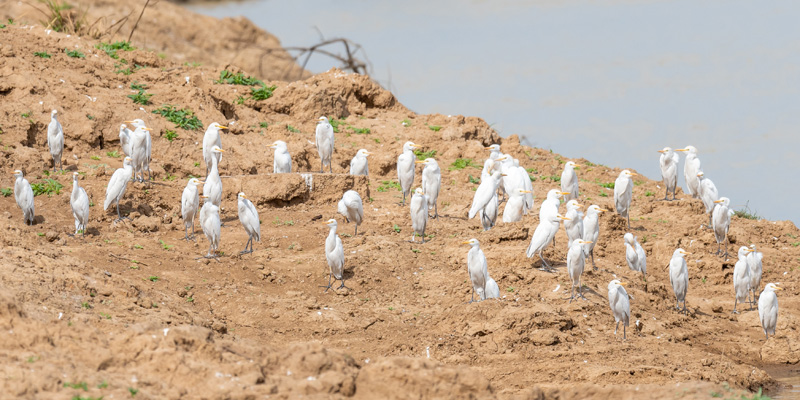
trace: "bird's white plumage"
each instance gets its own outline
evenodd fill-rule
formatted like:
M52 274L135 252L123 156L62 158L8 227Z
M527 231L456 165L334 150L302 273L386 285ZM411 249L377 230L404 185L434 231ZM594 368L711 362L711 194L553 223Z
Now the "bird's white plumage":
M665 201L669 193L672 192L674 200L677 185L678 167L680 159L678 154L669 147L665 147L659 151L661 154L659 161L662 178L662 180L666 188Z
M270 147L274 149L273 173L291 173L292 163L291 156L288 150L286 142L278 140L273 143Z
M344 255L343 245L341 240L337 233L338 223L334 220L329 220L327 224L330 229L325 242L325 249L326 257L330 270L331 275L336 279L341 280L343 279L344 264L345 260Z
M194 221L199 209L199 193L198 186L203 183L197 178L190 178L188 181L186 186L183 191L181 201L181 214L183 219L186 232L185 237L189 238L188 230L191 229L192 236L194 233Z
M206 257L212 257L218 249L221 237L221 222L219 212L219 207L215 205L207 199L205 199L199 214L199 220L202 229L209 243L209 248Z
M222 149L221 140L221 133L220 131L227 128L214 121L208 127L204 134L202 152L204 161L206 165L207 175L212 167L212 157L215 158L218 163L221 161L222 154L213 152L213 147L216 146Z
M700 160L697 156L697 149L693 146L686 146L686 148L677 150L677 151L686 152L686 157L684 163L684 175L687 187L687 192L695 198L699 198L699 181L697 175L700 172L701 166Z
M334 131L332 126L329 122L328 118L323 116L318 119L315 131L315 142L321 161L321 172L323 172L325 165L329 166L330 173L332 170L332 155L334 151Z
M567 211L565 217L570 219L568 220L564 220L564 227L568 238L567 249L571 248L574 241L583 238L583 220L584 216L580 209L581 206L576 199L572 199L567 202L566 207Z
M548 190L548 192L545 200L541 203L539 213L539 217L540 221L544 220L546 216L555 213L557 214L560 205L562 193L555 189Z
M150 136L148 128L141 126L137 126L131 135L131 154L132 164L134 171L134 177L141 175L141 179L144 180L144 170L146 170L147 161L149 157L147 144L149 135Z
M593 242L584 246L584 252L588 255L592 255L593 259L593 249L599 238L599 214L606 211L605 210L596 205L591 205L587 210L586 214L583 220L583 240Z
M510 192L509 191L509 196L503 211L503 222L507 223L518 222L522 220L525 199L524 194L525 190L518 188ZM495 192L495 198L497 197Z
M615 279L610 282L608 286L608 295L610 307L614 316L617 327L621 321L625 330L629 324L630 316L630 306L629 297L626 290L622 285L620 281ZM615 327L615 335L617 330Z
M64 145L64 135L63 128L57 118L58 110L52 110L51 115L51 120L48 125L47 137L49 150L53 160L54 171L58 165L63 170L62 157Z
M208 196L208 201L219 207L221 203L223 187L218 168L218 162L217 158L212 156L210 159L211 164L211 168L205 180L203 188L203 194ZM211 150L212 154L216 154L224 151L215 145Z
M402 153L398 156L397 163L397 168L398 178L403 194L403 203L409 194L414 180L415 170L415 163L416 157L413 151L414 148L418 147L417 145L410 141L403 144Z
M698 173L698 178L699 182L698 185L699 195L705 207L705 212L709 214L713 211L715 205L715 201L719 199L719 194L717 189L714 183L710 179L706 178L702 171Z
M633 182L632 177L634 174L627 170L623 170L615 181L614 194L615 205L617 213L628 220L628 228L630 228L629 217L629 213L632 197Z
M24 222L31 225L34 223L35 213L34 195L30 184L27 179L24 178L22 171L16 170L14 174L15 178L14 192L16 203L22 209Z
M425 231L428 219L427 203L427 197L423 192L422 188L417 188L412 197L410 203L410 212L414 234L421 236L424 244L425 238ZM415 236L412 236L412 241L415 241Z
M479 241L473 238L463 243L471 245L467 258L468 270L473 289L473 301L475 293L478 293L481 299L486 296L486 284L489 277L488 270L488 264L484 253L480 247Z
M116 204L118 211L119 209L119 202L123 197L127 187L128 182L129 182L134 171L132 166L130 157L126 157L123 161L123 167L118 169L113 173L106 190L106 195L104 203L104 210L107 210L111 204Z
M85 236L89 215L89 206L90 204L88 196L84 188L81 187L79 183L79 172L73 172L73 189L70 198L70 203L75 221L75 235L81 230Z
M496 191L490 200L481 212L480 211L482 225L485 231L489 230L495 225L497 218L499 210L499 201Z
M733 211L729 209L730 201L727 197L721 197L719 200L715 201L715 206L712 212L712 226L717 243L720 244L726 241L727 235L729 228Z
M635 237L630 233L626 233L624 236L624 240L626 251L626 260L629 267L632 271L641 272L645 278L646 276L646 254L643 248Z
M422 172L422 185L423 191L427 198L428 204L428 209L435 209L435 216L438 216L438 211L437 202L441 184L441 171L439 166L435 159L431 158L427 158L421 163L425 165Z
M581 277L584 271L585 265L585 255L583 250L584 240L578 239L573 241L567 252L567 270L572 282L571 289L571 295L570 302L574 297L574 291L577 286L579 294L582 298Z
M365 149L360 149L351 161L350 166L350 175L362 175L367 176L369 175L368 168L368 156L371 154Z
M500 298L500 291L499 286L495 280L491 277L487 277L486 287L484 293L483 299Z
M249 237L249 240L260 242L260 222L258 212L253 203L248 199L246 197L244 193L240 192L237 196L238 215L241 223Z
M560 219L563 219L564 217L555 213L549 213L544 216L537 226L532 236L531 241L526 251L527 258L533 257L536 253L541 256L542 251L551 243L560 225Z
M774 283L768 283L759 296L758 307L759 316L763 330L768 340L770 334L774 335L776 329L778 314L778 300L775 291L778 290L782 290Z
M355 235L357 235L358 228L363 220L364 214L362 198L360 196L355 190L348 190L343 195L342 199L338 202L337 209L340 214L346 218L347 222L355 222Z
M565 195L565 200L568 201L573 199L577 199L579 195L579 186L578 179L577 175L575 171L576 163L572 161L566 162L560 179L561 187L562 192L566 192L570 194Z
M495 171L488 179L482 180L473 197L473 201L468 214L468 218L471 219L477 215L486 207L496 193L499 182L502 176L500 171Z
M747 261L750 278L750 288L753 293L754 298L757 291L759 289L762 278L762 272L763 268L762 264L763 254L757 251L755 243L750 245L752 252L748 252Z
M119 137L122 150L125 156L131 156L132 148L132 139L131 137L133 132L129 129L126 124L121 124L120 127Z
M750 281L749 268L747 264L747 256L750 251L747 247L741 246L738 252L738 259L734 267L733 278L733 282L735 294L735 301L734 312L736 312L736 305L739 303L746 302L750 289Z
M684 310L686 309L685 304L686 295L688 290L689 277L687 264L684 257L688 253L680 248L675 250L669 264L669 271L670 281L673 288L673 291L676 297L677 303L684 302Z

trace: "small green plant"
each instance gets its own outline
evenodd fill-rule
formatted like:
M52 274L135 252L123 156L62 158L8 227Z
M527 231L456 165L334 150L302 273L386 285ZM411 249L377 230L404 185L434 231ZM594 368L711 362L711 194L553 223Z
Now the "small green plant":
M85 58L85 55L81 52L77 50L69 50L65 48L64 51L66 54L68 56L72 58Z
M615 187L615 183L613 182L609 182L607 183L599 183L598 182L599 186L609 189L614 189Z
M29 356L26 361L29 363L33 363L37 361L38 359L38 357L34 356Z
M654 193L651 191L646 191L645 196L648 197L654 196Z
M47 59L51 58L51 55L45 51L41 52L34 52L34 55L38 57Z
M8 187L6 188L4 188L0 189L0 195L1 193L3 197L8 197L12 195L13 193L13 192L12 188Z
M394 188L398 190L398 191L402 191L402 188L400 184L396 182L392 181L382 181L382 185L379 185L377 190L380 192L387 192L389 189Z
M422 252L418 249L412 249L412 252L416 254L417 253L419 253Z
M262 128L268 128L268 123L266 122L260 122L259 125Z
M514 292L515 289L513 287L509 287L508 289L507 287L507 292Z
M476 184L480 184L480 179L477 179L475 178L470 174L468 178L469 182L469 183Z
M138 92L135 94L130 94L126 96L129 98L135 103L143 105L147 105L150 104L150 98L154 95L146 93L144 89L138 89ZM145 86L143 85L136 85L139 86ZM134 85L130 86L133 88Z
M159 240L159 242L163 250L170 250L175 245L170 245L166 244L163 240Z
M240 72L235 74L227 70L223 70L220 74L220 79L213 82L221 84L248 85L246 86L259 85L265 85L262 81L252 77L247 76Z
M110 314L102 312L99 312L100 316L106 319L110 319L109 320L112 318Z
M440 131L442 127L437 125L428 125L428 128L433 131L436 132Z
M82 308L86 309L90 309L91 307L91 305L87 302L82 302L81 305Z
M165 104L160 108L151 112L155 114L161 115L176 125L176 127L188 130L200 130L203 126L202 122L198 119L194 112L186 108L182 109L178 109L173 105Z
M269 99L273 94L274 90L278 87L274 85L272 86L263 86L260 88L250 88L251 92L251 96L250 98L257 101Z
M102 42L94 46L103 51L110 57L114 59L118 59L119 57L117 53L118 50L129 51L135 50L135 48L131 46L129 42L125 41L118 41L120 42L108 43Z
M551 175L553 176L542 177L548 179L553 182L560 182L561 177L557 175Z
M602 192L598 195L601 197L608 197L608 195L604 192Z
M332 117L329 117L329 122L331 125L335 133L339 133L340 131L339 126L345 124L345 121L341 119L338 120Z
M396 224L394 224L392 228L396 233L400 233L401 232L401 228Z
M45 233L39 232L41 233L37 233L38 236L43 237L45 236Z
M405 127L408 127L412 125L412 122L408 119L403 119L405 120L401 121L401 125Z
M100 157L96 155L92 155L91 157L90 155L90 159L94 160L98 160L102 159Z
M35 196L46 194L50 197L54 194L58 195L63 187L63 185L57 181L51 178L46 178L41 182L32 184L31 187Z
M87 119L92 120L96 119L95 118L94 116L90 114L86 114Z
M187 297L186 301L192 303L190 302L194 302L194 301L193 297Z
M738 217L747 219L756 220L760 220L761 218L755 211L751 211L749 208L749 201L748 201L745 206L745 207L739 210L734 211L734 215Z
M68 388L79 389L83 389L84 391L88 391L88 386L86 382L81 381L81 382L74 383L66 382L63 385L63 387Z
M290 132L296 133L300 133L300 130L291 125L286 124L286 129Z
M452 171L453 170L462 170L468 167L472 167L474 168L481 169L481 166L474 163L472 159L468 158L457 158L451 165L448 169Z
M143 249L143 246L139 245L140 244L135 244L134 247L136 249Z
M368 128L351 128L354 133L357 134L370 134L371 132L372 131Z
M107 381L104 380L99 384L97 386L98 389L104 389L108 387L108 385Z
M166 130L165 133L165 138L169 141L171 142L178 137L178 134L173 130Z
M147 278L149 279L147 280L150 280L152 282L156 282L160 279L159 278L158 276L151 276Z
M118 158L121 156L117 150L113 150L115 151L110 151L106 152L107 156L110 157L114 158Z
M183 65L191 67L198 67L202 65L202 63L198 62L184 62L184 64Z
M414 154L415 154L418 160L424 160L428 158L434 158L437 152L436 150L430 150L426 152L423 152L419 150L414 150Z
M139 390L131 387L129 387L128 390L131 395L131 397L135 397Z
M793 242L795 243L791 243L791 244L793 247L797 247L800 246L800 242Z
M21 114L22 117L25 118L30 118L30 117L32 113L30 110L26 112Z

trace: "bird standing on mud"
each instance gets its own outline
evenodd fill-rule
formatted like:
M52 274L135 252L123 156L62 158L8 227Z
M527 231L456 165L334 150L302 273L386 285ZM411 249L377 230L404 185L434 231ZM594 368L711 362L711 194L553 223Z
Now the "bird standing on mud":
M714 183L710 179L706 178L701 170L697 175L698 179L699 196L701 199L705 207L705 211L709 216L709 221L707 227L711 228L713 223L712 218L713 217L712 213L715 207L717 199L719 201L719 193Z
M583 220L583 232L582 239L590 243L585 245L584 252L589 256L591 256L592 262L592 266L596 269L595 263L593 255L593 250L599 238L599 213L608 211L596 205L591 205L587 210L586 214Z
M568 238L568 249L571 248L573 241L583 238L583 213L579 210L582 206L577 200L573 199L568 201L566 206L567 210L565 217L570 219L564 221L564 225Z
M292 167L291 156L289 152L287 144L283 141L278 140L273 143L270 147L274 150L273 173L291 173L291 165Z
M756 294L762 279L762 263L763 253L756 251L756 244L751 244L750 247L752 251L748 253L747 258L748 267L751 281L750 282L750 289L752 293L752 300L751 304L755 304L757 300Z
M523 214L524 202L525 200L524 195L530 191L528 191L521 188L517 188L509 193L509 197L503 212L503 222L508 223L521 221ZM495 190L494 197L491 201L495 203L494 209L497 210L497 195Z
M630 230L630 219L629 214L632 197L632 192L633 186L632 176L637 175L627 170L623 170L615 181L614 194L615 205L617 213L619 214L627 220L627 229Z
M202 149L203 157L206 167L207 174L209 173L212 167L212 157L216 159L217 162L221 161L222 154L216 153L212 150L214 146L221 147L221 138L220 131L228 129L230 128L223 126L216 122L212 122L204 133L203 142L203 147Z
M126 157L123 161L123 167L118 169L113 173L106 190L106 195L104 203L104 212L112 203L116 204L116 207L118 218L115 222L120 222L123 218L120 213L119 207L119 203L124 195L128 184L134 172L131 162L131 157Z
M326 288L325 293L331 288L332 281L341 280L341 286L336 289L343 288L347 288L344 283L344 252L342 242L337 233L337 228L338 224L334 218L324 222L329 228L329 234L325 242L325 250L327 262L330 270L329 278L329 282L327 286L320 286Z
M51 113L51 120L48 126L47 136L50 153L53 159L53 171L56 172L56 166L63 171L62 157L64 145L64 134L62 126L57 118L58 111L54 109Z
M502 173L499 171L494 171L488 179L483 179L477 189L473 197L473 200L468 215L468 219L471 219L480 213L483 217L484 210L495 197L496 199L496 192L499 184L502 178Z
M416 156L413 151L413 149L421 147L409 141L403 145L402 152L398 157L397 162L397 168L398 178L403 194L403 205L405 205L406 198L410 193L414 181Z
M576 162L571 161L566 162L560 179L562 192L566 192L565 201L570 201L579 197L579 187L578 178L575 172L577 166Z
M672 200L675 200L675 195L677 184L677 170L680 159L678 154L674 152L672 148L668 147L664 147L662 150L658 150L661 154L659 160L663 184L665 185L665 196L664 200L669 201L668 195L672 191Z
M368 168L368 161L367 157L372 154L365 149L360 149L351 161L350 166L350 175L362 175L367 176L369 175Z
M438 207L437 203L441 182L441 171L438 164L434 158L428 158L422 161L415 161L415 163L423 164L424 168L422 172L422 185L423 191L427 198L428 203L427 206L428 210L433 209L434 213L433 218L438 218Z
M729 209L730 201L727 197L722 197L718 200L713 201L716 204L712 212L712 226L718 246L717 255L721 255L727 259L728 255L728 232L732 216L734 212ZM720 249L723 242L725 242L725 248L724 252Z
M125 156L131 156L132 149L131 146L132 146L131 139L132 131L124 123L120 125L120 130L119 134L120 144L123 152Z
M212 158L210 158L211 164L211 168L205 180L203 190L203 194L207 196L210 202L219 207L221 203L223 188L221 179L219 174L218 165L219 162L215 155L224 152L224 150L215 145L211 149Z
M624 234L624 239L626 251L626 260L629 267L632 271L641 272L645 281L646 281L646 256L645 251L633 235L629 232Z
M609 291L608 293L609 303L616 322L614 334L617 335L618 326L621 321L623 324L623 340L627 340L626 333L626 329L629 324L630 314L630 303L628 294L624 287L625 284L615 279L610 282L608 286Z
M16 202L23 212L23 217L26 224L33 225L35 212L34 195L31 186L27 179L25 179L21 170L15 170L13 174L15 178L14 193Z
M135 171L137 170L141 172L141 177L140 181L144 182L144 171L148 171L148 180L151 180L150 164L152 153L152 141L149 128L148 130L143 120L141 119L134 119L133 121L124 121L133 125L134 131L130 134L131 140L131 152L132 164ZM144 130L138 132L139 137L143 139L143 144L144 148L142 149L138 159L132 155L136 150L136 146L133 142L136 137L137 131L140 127Z
M246 196L243 192L240 192L237 197L238 213L239 219L249 237L244 250L239 253L242 254L253 253L253 241L260 242L260 222L257 210L251 201Z
M205 194L200 197L203 198L203 204L199 214L199 220L202 229L209 243L209 249L206 256L203 258L217 258L217 250L218 250L221 237L221 223L219 213L219 207L212 203L208 197Z
M412 197L410 203L410 212L413 231L411 241L414 244L416 236L421 236L422 240L422 243L425 243L425 231L428 219L428 205L427 197L423 192L422 188L417 188Z
M477 293L479 299L484 299L486 296L486 285L488 278L488 264L484 253L480 248L480 244L478 240L474 238L467 241L462 242L462 244L467 244L471 246L467 256L467 262L469 275L471 280L473 289L470 304L475 300L475 294Z
M585 265L585 260L584 245L589 243L581 239L573 240L571 247L569 247L567 255L567 271L572 281L571 290L570 303L574 298L575 287L578 286L578 296L585 299L582 293L581 281L581 277L584 271Z
M73 172L73 189L70 198L70 203L75 221L75 231L74 235L76 235L80 232L85 237L87 223L88 223L90 201L84 188L80 187L79 180L79 172Z
M675 250L669 264L669 272L670 280L676 299L676 309L681 310L681 312L688 313L688 310L686 306L686 296L688 289L688 285L689 281L687 264L684 257L689 254L681 248ZM678 305L683 301L683 309Z
M354 222L355 228L354 236L357 236L357 231L359 226L363 220L363 204L362 199L356 191L352 190L349 190L344 193L342 199L338 202L337 209L340 214L345 217L347 223Z
M699 198L699 181L696 176L700 172L701 166L700 160L697 156L697 149L693 146L687 146L683 149L678 149L675 151L686 152L686 155L684 163L684 175L687 187L687 192L692 195L693 198Z
M204 183L204 182L196 178L190 178L186 186L183 191L181 201L181 214L184 222L185 230L185 240L189 240L194 238L194 221L199 209L199 195L198 186Z
M493 298L500 298L500 291L499 286L495 280L489 276L487 276L487 282L486 282L483 300Z
M750 290L750 280L749 269L747 261L747 254L754 251L744 246L741 246L738 252L738 260L735 265L733 275L733 281L735 293L735 303L733 313L738 314L737 307L738 302L747 302L748 297Z
M552 242L554 237L557 232L560 225L560 220L566 220L566 218L556 212L550 212L545 215L543 219L541 219L532 236L531 241L526 251L527 258L530 258L537 254L538 254L542 262L541 270L550 270L551 266L544 260L542 253L547 246Z
M334 130L327 117L321 116L317 122L315 133L315 142L321 161L321 168L320 172L324 172L324 166L329 165L329 172L332 173L332 155L334 151Z
M769 338L769 334L775 335L775 331L777 323L778 313L778 300L775 291L780 290L784 290L773 283L768 283L760 294L758 302L758 307L759 315L763 330L768 340Z

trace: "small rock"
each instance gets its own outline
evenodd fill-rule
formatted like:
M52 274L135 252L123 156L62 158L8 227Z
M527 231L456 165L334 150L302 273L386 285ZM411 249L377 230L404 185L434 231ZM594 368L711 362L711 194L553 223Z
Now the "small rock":
M703 358L705 359L701 359L701 362L703 366L707 367L712 365L713 364L713 360L707 359Z
M723 311L723 307L721 305L717 305L717 306L712 307L712 311L715 313L721 313Z
M58 232L54 231L48 231L46 234L46 239L50 242L52 242L59 238L59 236Z

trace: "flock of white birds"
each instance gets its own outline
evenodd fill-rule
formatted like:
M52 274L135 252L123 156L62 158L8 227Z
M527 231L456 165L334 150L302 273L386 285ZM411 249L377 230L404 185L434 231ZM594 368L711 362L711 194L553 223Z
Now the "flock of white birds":
M570 302L577 296L583 298L581 279L586 259L590 258L595 269L593 249L600 235L599 214L608 211L596 205L588 206L585 214L580 211L577 165L570 160L565 165L561 178L561 188L549 191L539 210L539 220L526 251L527 257L540 256L543 270L553 270L541 253L553 242L562 222L567 236L567 270L572 282ZM479 214L484 231L496 225L500 203L506 202L502 219L504 223L519 222L534 206L533 188L527 172L512 156L500 153L500 145L494 144L485 148L491 152L483 167L480 184L475 193L468 215L470 220ZM205 180L190 178L182 194L181 209L187 241L194 238L194 222L196 216L210 245L205 258L217 258L220 239L221 220L219 215L223 189L218 167L222 157L221 131L229 128L215 122L209 125L204 135L202 154L207 173ZM674 150L668 147L661 150L660 165L666 192L664 201L675 200L680 152L685 152L684 175L689 195L702 200L718 245L717 254L727 257L727 236L732 214L729 198L720 197L715 184L702 173L696 147ZM408 196L413 231L411 243L418 237L425 243L425 232L430 210L438 217L438 196L441 185L441 171L435 159L418 160L413 149L422 147L410 141L405 143L397 160L397 170L404 206ZM106 190L104 210L115 203L118 223L123 218L118 207L131 180L143 182L150 179L151 137L143 120L137 119L120 125L120 143L125 156L122 167L113 173ZM737 313L738 303L756 303L765 336L774 335L778 316L777 283L768 283L759 295L762 271L762 254L751 247L740 246L733 276L735 299L733 312ZM467 256L468 271L472 284L472 301L500 297L499 285L489 274L487 260L478 240L473 238L462 243L471 246ZM325 241L325 253L330 270L327 291L334 280L341 280L340 288L344 288L344 247L337 233L337 220L331 219L324 223L331 229ZM687 313L686 296L689 284L689 274L685 256L689 253L680 248L674 251L669 266L669 276L676 299L676 309ZM244 193L238 193L238 216L249 238L242 253L252 253L254 242L260 241L260 224L257 209ZM616 323L615 332L622 321L624 340L630 317L630 300L623 283L616 279L608 283L608 300ZM75 221L75 235L86 233L89 214L89 197L79 183L79 172L74 172L70 203ZM616 212L626 219L629 230L634 172L623 170L614 183L614 201ZM334 148L334 130L326 117L320 117L316 125L315 142L321 161L321 173L327 165L331 173ZM15 170L14 194L26 224L33 224L35 211L33 190L21 170ZM64 130L58 119L58 112L53 109L47 133L48 146L53 159L53 168L63 168ZM356 191L347 190L338 204L337 211L355 225L355 235L364 218L362 199ZM631 232L623 236L628 266L646 281L646 253ZM273 173L290 173L293 167L286 142L276 141L270 147L274 149ZM350 163L350 175L368 175L368 150L360 149ZM411 193L417 163L423 165L421 185ZM566 202L566 214L558 212L562 199Z

